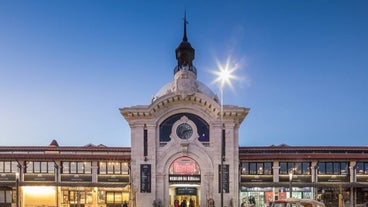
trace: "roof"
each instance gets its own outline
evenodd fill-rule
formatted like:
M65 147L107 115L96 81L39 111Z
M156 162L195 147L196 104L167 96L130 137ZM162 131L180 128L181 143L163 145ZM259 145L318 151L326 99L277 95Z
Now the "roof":
M218 103L219 103L219 99L217 96L208 86L201 82L197 80L195 80L196 91L205 95L211 99L213 99ZM174 92L174 88L175 80L164 85L154 96L152 100L153 101L154 101L167 94L173 93Z
M68 160L125 160L129 161L131 157L131 147L109 147L102 145L95 145L89 144L85 146L60 146L56 145L53 139L52 145L46 146L0 146L0 159L19 159L48 160L60 160L58 159Z
M269 160L280 159L298 159L302 160L315 159L323 160L324 159L332 159L336 160L339 159L343 160L352 159L368 159L368 146L294 146L282 145L276 146L272 145L270 146L263 146L243 147L239 147L239 156L241 160L254 160L258 159L263 160L271 159Z

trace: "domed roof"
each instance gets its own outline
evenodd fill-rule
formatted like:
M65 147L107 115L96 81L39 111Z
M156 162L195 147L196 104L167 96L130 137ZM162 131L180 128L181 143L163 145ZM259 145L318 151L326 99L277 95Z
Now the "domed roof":
M208 86L201 82L197 80L195 80L195 84L196 88L195 87L195 92L204 94L205 95L211 99L212 99L219 103L219 101L218 97ZM165 95L170 94L175 92L175 81L172 81L163 86L154 96L152 100L152 102L156 100Z
M191 95L196 93L200 93L219 103L219 100L216 94L209 88L204 84L197 80L197 70L193 64L193 62L195 55L195 50L188 41L186 29L186 24L188 23L186 19L186 13L184 19L184 30L182 42L178 46L175 51L178 62L177 66L174 69L174 81L170 82L165 85L156 93L152 99L152 102L156 101L159 98L168 94L172 94Z

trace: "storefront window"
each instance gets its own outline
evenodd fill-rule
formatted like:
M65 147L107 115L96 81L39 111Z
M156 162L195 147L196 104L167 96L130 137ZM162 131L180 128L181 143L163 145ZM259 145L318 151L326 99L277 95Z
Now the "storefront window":
M318 163L318 165L319 170L318 173L321 174L335 175L339 175L348 174L349 172L348 167L348 163L346 162L322 162Z
M106 203L110 204L117 203L122 203L122 193L120 192L106 192Z
M29 173L38 173L36 174L43 173L54 173L54 170L55 166L54 162L41 162L37 161L33 162L32 161L28 161L27 163L26 161L26 172Z
M279 173L282 175L286 175L290 173L292 170L293 174L300 175L310 175L311 173L311 168L309 167L312 165L308 162L280 162L280 169Z
M91 174L92 172L91 162L63 162L62 165L62 173L65 174Z
M0 173L7 173L16 172L17 168L17 162L11 161L0 161Z
M105 203L105 199L106 199L105 195L105 191L98 191L98 203L101 204Z
M63 196L62 201L63 204L92 204L93 202L93 196L92 191L76 190L65 190L61 192Z
M4 170L6 172L11 172L11 167L10 162L5 162L4 165L5 163Z
M357 162L356 173L359 174L368 174L368 162Z
M241 174L246 175L250 174L251 175L272 175L272 163L270 162L242 162L241 165Z
M2 190L0 190L0 205L5 202L5 192Z
M129 166L127 162L99 162L99 174L123 174L128 175L129 173Z

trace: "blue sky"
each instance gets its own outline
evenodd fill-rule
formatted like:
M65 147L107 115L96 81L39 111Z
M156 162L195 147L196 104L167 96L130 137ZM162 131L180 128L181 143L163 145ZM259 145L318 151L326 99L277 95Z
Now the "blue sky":
M240 146L263 146L284 144L295 145L368 145L368 40L368 1L362 0L347 1L337 0L269 0L197 1L67 0L35 0L31 1L1 0L0 7L0 145L48 145L54 138L62 146L82 146L90 143L111 146L130 146L130 128L118 110L122 107L150 104L151 98L163 85L173 80L173 70L176 64L174 51L182 39L184 10L187 10L189 41L196 50L195 65L198 71L198 79L209 86L215 93L219 93L217 85L212 82L216 77L209 71L217 69L216 61L224 63L229 59L240 67L235 73L240 79L233 81L233 88L226 87L224 91L224 103L252 108L240 129Z

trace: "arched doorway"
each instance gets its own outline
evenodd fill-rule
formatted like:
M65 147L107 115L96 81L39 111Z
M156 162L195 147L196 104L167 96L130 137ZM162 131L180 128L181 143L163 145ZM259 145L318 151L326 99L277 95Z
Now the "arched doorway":
M176 207L181 205L179 204L185 203L187 207L198 207L200 202L200 193L199 195L201 184L201 173L200 168L197 162L191 158L186 156L184 156L177 159L172 162L169 168L169 188L170 202L169 200L170 206Z

